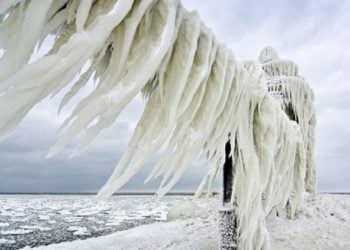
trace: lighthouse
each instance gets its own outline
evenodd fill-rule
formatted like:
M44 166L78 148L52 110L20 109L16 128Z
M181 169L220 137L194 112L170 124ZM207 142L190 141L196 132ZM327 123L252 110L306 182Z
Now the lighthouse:
M305 180L305 186L307 191L312 193L315 192L316 175L313 157L314 139L314 132L316 124L316 114L314 106L314 94L308 83L306 82L305 78L299 75L299 68L297 64L290 60L279 58L278 54L272 47L268 46L262 50L258 58L262 68L265 73L267 80L267 87L268 93L276 99L280 103L281 107L286 113L290 119L298 124L302 133L305 146L307 168Z

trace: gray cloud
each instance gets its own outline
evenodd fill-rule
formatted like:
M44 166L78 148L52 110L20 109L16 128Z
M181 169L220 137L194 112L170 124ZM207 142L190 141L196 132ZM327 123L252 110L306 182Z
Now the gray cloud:
M183 4L188 8L197 10L207 26L211 28L221 42L231 48L238 60L255 59L264 46L270 45L276 48L282 58L292 59L299 64L301 73L315 90L318 121L317 131L316 158L320 191L350 191L350 171L348 165L350 161L350 84L350 52L348 45L350 38L350 1L315 0L311 1L286 1L268 0L264 1L222 0L218 1L208 0L183 0ZM72 151L75 141L60 154L52 159L45 159L46 154L57 138L55 131L72 108L72 103L57 116L58 97L42 102L26 117L14 134L0 143L0 192L68 192L97 191L106 180L113 169L131 135L136 122L143 108L142 98L136 98L123 113L114 126L103 132L81 156L68 160L67 158ZM200 161L193 164L175 188L193 190L205 172L206 165ZM154 159L136 176L125 186L123 190L154 190L160 182L155 180L144 187L143 183L147 171L154 163ZM93 89L93 85L79 95L83 96Z

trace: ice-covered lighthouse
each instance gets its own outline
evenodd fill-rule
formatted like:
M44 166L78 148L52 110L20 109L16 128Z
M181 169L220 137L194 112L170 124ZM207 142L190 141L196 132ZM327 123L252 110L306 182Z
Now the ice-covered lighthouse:
M316 116L313 104L314 102L314 95L312 90L303 77L299 75L298 65L290 60L280 59L276 51L271 47L267 45L261 52L258 58L266 75L268 93L281 103L281 106L291 120L296 121L300 126L305 142L308 142L305 149L307 153L306 159L307 163L307 171L305 181L306 190L310 192L315 192L315 186L316 180L314 163L313 158L314 136L314 129L316 125Z
M260 54L258 59L263 73L262 73L267 91L267 95L272 97L269 107L276 106L279 113L286 113L286 119L288 124L294 126L296 130L300 132L302 139L301 148L297 149L298 152L295 164L292 168L294 173L300 174L299 183L295 188L298 189L298 193L302 193L304 188L308 192L312 193L315 192L316 177L313 157L314 137L314 131L316 123L315 115L313 91L303 77L298 74L298 65L290 60L280 59L277 53L273 48L268 46L263 49ZM237 150L240 146L236 144L232 145L230 141L226 143L226 156L225 163L223 167L223 209L220 210L220 221L221 249L237 249L237 244L240 232L237 231L239 220L239 211L236 196L233 200L234 204L230 206L232 202L231 198L234 192L233 188L238 180L235 176L240 167L237 163L239 156ZM267 189L262 193L261 197L263 206L267 206L269 198L267 198L269 190ZM281 209L293 210L291 205L287 202L286 206L277 208L278 212ZM293 134L287 134L287 137L293 137ZM272 109L267 112L273 114ZM287 140L281 136L280 140ZM233 158L231 154L233 145ZM278 168L284 165L280 163ZM264 157L261 157L262 162Z

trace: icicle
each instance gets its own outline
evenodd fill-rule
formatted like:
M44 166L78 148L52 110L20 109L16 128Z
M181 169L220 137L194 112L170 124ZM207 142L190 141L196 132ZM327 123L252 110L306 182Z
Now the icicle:
M92 5L93 0L83 0L85 1L81 1L79 6L77 10L76 17L76 26L77 32L81 32L83 30L86 23L87 19L88 18L90 9Z
M64 135L50 151L48 156L52 156L63 148L81 129L86 127L97 117L99 117L98 122L88 129L87 133L78 147L75 154L81 152L92 139L103 129L111 125L125 106L132 100L142 88L153 74L170 46L174 29L176 10L176 6L173 2L169 2L167 7L169 12L165 21L164 26L160 26L160 37L154 42L153 36L149 36L149 41L148 46L144 45L148 43L142 43L142 48L139 43L138 50L133 52L137 55L142 55L142 59L135 57L131 57L129 63L134 66L124 75L119 79L115 79L115 74L108 74L107 79L102 80L107 83L108 88L92 98L88 97L79 104L68 120L75 118L70 125ZM157 7L162 8L166 7L158 4ZM89 108L90 104L95 108ZM152 50L152 48L157 48L157 50Z
M176 182L184 170L184 167L197 156L204 144L210 130L213 125L213 117L215 117L215 112L220 102L222 94L226 92L226 87L230 85L225 82L225 78L228 62L228 51L224 48L219 48L215 63L214 64L215 68L211 72L212 74L207 83L208 87L199 110L194 118L192 128L182 139L177 144L182 146L177 149L178 153L174 156L167 168L167 172L165 174L160 188L158 192L160 196L167 192ZM165 184L171 176L169 183Z
M26 13L22 28L21 33L18 38L18 42L16 52L16 60L15 58L16 65L14 70L16 70L23 65L28 61L32 53L37 42L40 38L41 33L43 29L44 23L46 21L47 13L50 7L53 0L49 0L44 2L40 0L32 0L26 9Z
M183 113L186 111L192 111L194 104L200 96L203 96L205 88L203 88L205 84L205 79L208 77L210 68L213 62L213 59L216 53L216 46L212 38L211 34L209 34L207 30L204 30L202 34L199 37L197 50L192 68L184 90L179 103L179 107L178 116L174 130L173 135L169 141L168 146L162 158L159 162L154 168L149 176L146 180L146 182L150 180L159 170L162 166L166 166L166 162L170 159L173 153L175 147L177 143L176 140L192 120L194 116L196 110L198 110L199 106L192 113L192 115L187 115ZM199 87L203 89L202 91L199 91ZM182 131L179 131L181 127Z
M87 59L93 55L102 47L103 43L113 28L121 22L131 7L132 1L122 0L124 1L118 1L114 8L107 14L99 18L94 25L92 29L83 33L78 33L74 35L69 39L68 43L61 47L57 53L43 58L32 64L24 66L19 72L5 81L1 86L3 91L13 84L13 87L5 95L0 97L0 108L2 115L3 123L0 127L0 135L12 130L29 110L38 102L48 95L52 91L62 88L67 85L85 63ZM6 111L9 104L15 101L14 96L17 96L25 90L26 98L23 98L20 103L16 103L11 106L12 112ZM45 91L39 88L45 85ZM64 60L68 63L60 63L61 60ZM64 74L63 79L61 74Z
M0 3L0 15L2 15L6 13L7 13L8 10L12 7L25 0L2 0Z
M176 119L176 112L183 88L190 73L190 69L194 59L200 28L200 24L196 15L192 14L183 20L176 43L172 58L167 71L168 74L163 87L163 103L160 111L152 122L155 126L151 126L143 133L134 133L142 137L139 138L135 137L131 139L131 144L129 144L125 154L127 156L132 152L135 160L130 162L126 169L127 160L123 156L107 184L101 189L100 194L102 196L108 195L113 192L115 187L122 185L132 177L139 168L143 165L144 161L156 151L166 139L167 134L171 131ZM150 118L149 114L155 112L153 104L148 108L146 106L144 114L137 126L136 131L138 131L138 127L144 127L144 124ZM151 95L148 103L156 103L159 97ZM134 143L137 142L137 148L130 148ZM152 137L152 144L148 143ZM145 149L146 143L148 146L146 151ZM128 170L123 173L124 169ZM180 42L185 44L179 44Z

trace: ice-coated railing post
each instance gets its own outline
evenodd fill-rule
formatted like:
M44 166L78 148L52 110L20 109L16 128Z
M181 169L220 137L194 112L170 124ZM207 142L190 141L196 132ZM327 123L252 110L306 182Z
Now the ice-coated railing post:
M231 152L231 144L229 140L225 146L225 162L223 168L223 195L222 193L223 201L223 205L219 212L219 220L220 242L220 249L227 250L236 250L238 237L237 232L237 207L236 200L232 197L235 171Z

